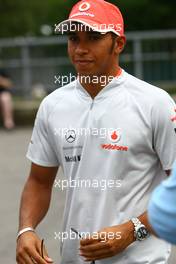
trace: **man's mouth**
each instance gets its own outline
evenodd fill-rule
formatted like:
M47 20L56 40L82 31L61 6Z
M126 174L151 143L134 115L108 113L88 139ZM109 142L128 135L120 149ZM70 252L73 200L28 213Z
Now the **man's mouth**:
M85 66L93 62L92 60L75 60L75 64Z

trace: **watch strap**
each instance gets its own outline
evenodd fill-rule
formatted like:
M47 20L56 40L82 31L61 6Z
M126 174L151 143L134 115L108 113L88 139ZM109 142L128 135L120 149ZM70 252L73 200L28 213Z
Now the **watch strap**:
M135 228L139 225L143 225L138 218L132 218L131 220L133 223Z

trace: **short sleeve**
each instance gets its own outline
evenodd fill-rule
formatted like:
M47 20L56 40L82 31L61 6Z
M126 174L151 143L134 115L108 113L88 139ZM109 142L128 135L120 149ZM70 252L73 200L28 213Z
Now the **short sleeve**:
M174 101L173 100L167 93L163 92L162 96L159 97L157 101L154 107L153 106L152 117L153 139L153 146L161 162L162 166L164 170L169 170L171 169L176 158L176 106Z
M48 111L46 101L44 100L41 104L37 114L34 126L30 143L28 149L27 154L27 158L37 165L49 167L54 167L59 166L59 162L53 145L51 141L51 138L49 134L48 127Z

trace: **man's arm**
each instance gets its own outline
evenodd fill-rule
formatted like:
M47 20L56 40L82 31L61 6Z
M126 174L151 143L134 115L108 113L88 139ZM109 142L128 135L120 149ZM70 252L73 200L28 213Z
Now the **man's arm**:
M110 227L104 228L98 232L99 234L99 238L97 239L93 238L83 239L80 242L80 255L85 258L85 261L90 261L107 258L112 257L120 253L124 250L131 244L135 241L134 232L134 226L131 220L130 220L122 224ZM141 223L145 225L149 232L150 233L151 232L151 228L147 217L147 212L145 212L137 218L141 221ZM106 234L106 240L104 237L105 232ZM114 234L114 236L111 235Z
M40 222L43 219L47 212L49 207L52 189L53 183L55 179L58 168L44 167L33 164L32 163L30 174L28 179L26 183L22 194L20 210L19 229L20 230L28 226L35 228Z
M56 175L58 167L44 167L32 164L30 174L28 179L25 185L22 195L20 208L19 227L19 231L26 227L30 227L35 229L47 213L50 203L52 188ZM33 264L32 259L38 263L38 264L42 264L51 263L51 261L47 260L47 257L45 257L46 261L42 259L40 252L41 241L34 232L25 232L18 238L17 245L17 263L20 264L24 263L27 264Z

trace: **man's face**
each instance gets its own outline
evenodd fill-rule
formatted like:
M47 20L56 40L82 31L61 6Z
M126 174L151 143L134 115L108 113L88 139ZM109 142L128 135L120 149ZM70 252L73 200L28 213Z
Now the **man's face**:
M110 33L102 34L98 32L89 29L85 27L85 30L80 30L82 31L76 30L68 32L68 53L72 63L77 71L80 75L94 75L99 76L108 73L113 66L117 66L117 57L123 48L124 44L125 43L121 43L119 47L118 41L113 41L112 34Z

